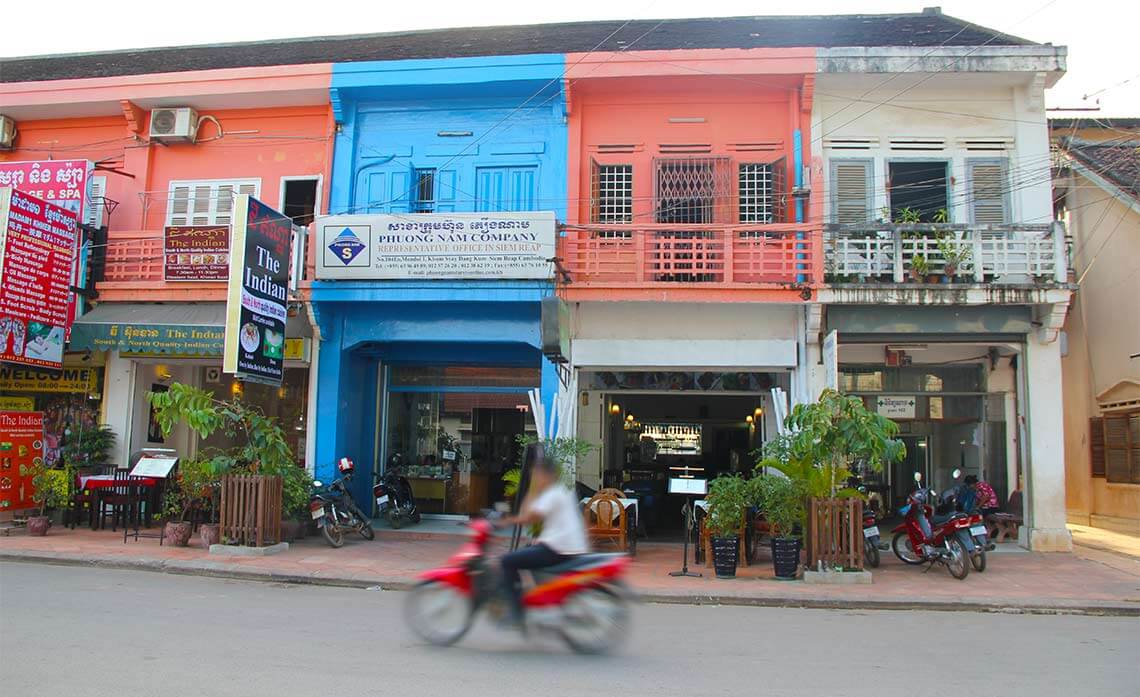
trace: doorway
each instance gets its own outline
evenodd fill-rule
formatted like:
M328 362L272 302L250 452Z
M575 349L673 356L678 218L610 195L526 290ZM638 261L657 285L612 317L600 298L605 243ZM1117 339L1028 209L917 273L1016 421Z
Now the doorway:
M920 436L900 436L906 448L906 455L904 459L891 464L891 510L896 510L906 503L907 496L915 487L914 475L918 472L922 474L924 486L930 486L930 436L922 435Z
M888 163L889 181L889 197L892 220L896 222L919 222L923 223L950 222L942 218L948 210L949 188L948 165L947 161L893 161Z

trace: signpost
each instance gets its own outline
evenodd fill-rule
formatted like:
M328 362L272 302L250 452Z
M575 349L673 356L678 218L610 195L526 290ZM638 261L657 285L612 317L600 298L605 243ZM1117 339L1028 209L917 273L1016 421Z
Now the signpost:
M236 196L232 226L226 325L222 369L240 379L275 385L281 385L284 371L284 355L292 229L292 220L245 193Z
M556 223L554 212L488 212L478 213L396 215L344 215L319 218L316 276L321 279L549 279L553 275Z
M888 418L895 419L914 419L916 412L916 398L912 396L881 396L877 398L877 413Z
M228 280L230 243L228 226L174 226L165 228L165 243L164 280L169 281L224 281Z
M18 190L0 188L0 361L57 369L61 367L64 347L71 320L69 313L72 296L70 285L78 228L77 214Z

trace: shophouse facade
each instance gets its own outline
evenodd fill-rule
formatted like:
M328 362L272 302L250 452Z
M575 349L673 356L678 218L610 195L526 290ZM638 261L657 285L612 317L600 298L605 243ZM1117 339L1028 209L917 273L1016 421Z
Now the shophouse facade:
M309 381L312 332L300 287L292 299L287 332L285 381L280 388L236 381L221 371L229 229L235 194L249 194L290 215L301 229L325 208L332 123L327 93L331 66L320 64L137 74L141 62L80 56L15 61L6 64L0 112L15 120L19 132L11 150L0 152L0 168L5 162L73 160L90 171L84 249L83 310L73 326L61 377L43 373L32 388L51 391L35 396L33 407L49 412L49 442L72 430L105 423L116 432L112 465L126 466L134 453L150 448L173 448L184 458L208 446L225 445L221 435L203 441L181 426L166 437L152 420L146 395L176 381L201 387L221 397L237 395L283 421L300 465L310 450ZM29 376L16 370L15 379L0 382L5 395L16 395ZM176 68L181 62L167 56L163 65Z

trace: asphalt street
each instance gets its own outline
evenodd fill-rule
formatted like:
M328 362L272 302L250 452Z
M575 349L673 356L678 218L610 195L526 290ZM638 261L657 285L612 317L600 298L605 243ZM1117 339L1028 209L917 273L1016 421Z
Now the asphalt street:
M707 606L649 605L635 609L633 633L620 653L601 657L576 656L554 637L524 638L481 623L458 645L444 650L422 644L402 625L402 593L254 583L133 571L9 563L0 564L0 684L5 695L65 694L138 696L383 695L582 695L612 697L647 695L883 696L917 694L1035 695L1137 695L1140 683L1140 618L903 611L840 611Z

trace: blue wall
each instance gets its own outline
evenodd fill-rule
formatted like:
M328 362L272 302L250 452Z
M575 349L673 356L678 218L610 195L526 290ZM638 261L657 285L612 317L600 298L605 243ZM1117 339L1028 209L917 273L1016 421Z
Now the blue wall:
M553 210L560 221L566 218L567 134L561 76L566 62L561 54L463 59L366 62L333 65L331 97L338 124L330 189L330 213L415 213L413 186L416 169L435 169L434 210L438 212ZM313 283L312 304L322 337L317 376L316 471L318 478L331 478L335 459L346 454L357 460L359 474L353 490L365 504L373 468L379 363L542 365L542 395L548 410L559 386L553 366L540 355L539 300L555 291L552 281L329 281Z

